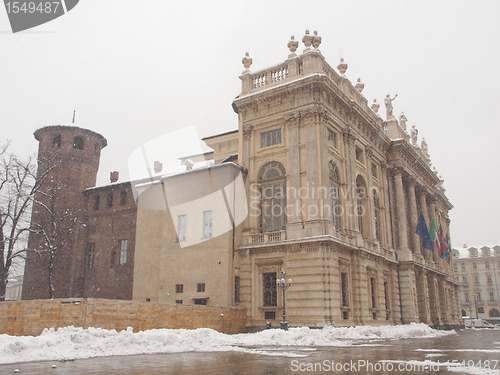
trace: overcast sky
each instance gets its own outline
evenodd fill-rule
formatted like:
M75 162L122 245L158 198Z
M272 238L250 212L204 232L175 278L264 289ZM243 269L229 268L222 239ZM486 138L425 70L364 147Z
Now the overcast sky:
M451 213L451 239L454 247L500 243L499 225L500 139L499 73L500 61L500 2L496 0L342 1L256 1L82 0L75 8L62 17L28 31L12 34L5 9L0 7L0 142L12 139L12 150L24 156L38 151L32 133L42 126L71 123L73 111L76 107L76 125L96 131L106 137L109 145L103 150L98 184L107 184L110 171L120 170L122 180L127 177L127 158L141 144L171 131L195 125L201 137L237 129L237 117L230 105L240 91L241 60L247 50L253 59L252 72L284 62L289 52L286 46L292 34L300 41L306 29L317 30L322 39L320 51L334 68L342 56L349 65L346 75L354 83L359 76L366 85L363 93L370 102L375 98L381 105L386 94L399 94L393 104L396 117L404 110L409 126L415 125L428 144L432 162L445 180L446 193L454 207Z

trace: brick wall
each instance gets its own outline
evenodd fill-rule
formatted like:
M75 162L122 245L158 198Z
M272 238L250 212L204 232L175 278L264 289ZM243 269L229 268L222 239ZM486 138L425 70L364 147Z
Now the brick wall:
M46 328L71 326L87 328L91 327L109 329L123 330L130 326L136 331L159 328L182 329L210 328L225 333L240 333L245 332L246 320L246 310L241 308L188 305L184 305L87 298L89 299L65 299L0 302L0 334L19 335L39 335Z

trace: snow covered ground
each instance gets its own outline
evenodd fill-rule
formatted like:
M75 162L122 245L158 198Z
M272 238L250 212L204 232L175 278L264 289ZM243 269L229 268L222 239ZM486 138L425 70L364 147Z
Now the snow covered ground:
M232 351L248 352L268 355L291 356L297 357L297 354L289 354L285 351L273 351L265 347L288 346L313 347L344 346L366 341L391 339L439 337L456 333L452 331L435 331L423 323L397 326L383 326L379 327L365 326L342 328L326 327L322 329L294 328L284 331L277 329L267 330L251 334L226 335L207 328L192 330L157 329L133 333L131 328L120 332L95 328L86 329L71 327L46 329L39 337L0 335L0 364L48 360L61 360L122 355L193 352Z

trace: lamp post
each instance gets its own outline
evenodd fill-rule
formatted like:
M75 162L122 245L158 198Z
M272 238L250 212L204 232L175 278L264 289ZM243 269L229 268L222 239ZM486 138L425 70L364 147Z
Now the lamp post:
M478 298L477 292L474 296L475 307L476 319L478 319L478 311L477 306L478 300L477 296Z
M290 287L292 283L292 279L288 279L287 283L285 278L286 274L286 273L283 268L280 273L281 278L280 278L276 280L278 288L282 288L283 302L283 320L280 324L280 328L284 330L288 330L288 323L286 320L285 298L285 291Z

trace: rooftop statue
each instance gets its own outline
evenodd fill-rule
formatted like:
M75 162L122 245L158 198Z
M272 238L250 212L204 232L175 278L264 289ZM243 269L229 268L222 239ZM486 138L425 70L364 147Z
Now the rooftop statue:
M402 112L399 118L399 122L402 129L406 131L406 125L407 119L403 112Z
M411 141L412 145L417 146L418 129L415 128L415 125L413 125L411 131Z
M388 120L395 119L395 118L393 114L393 108L392 101L398 96L397 94L391 99L389 94L387 94L384 100L386 108L386 120Z

